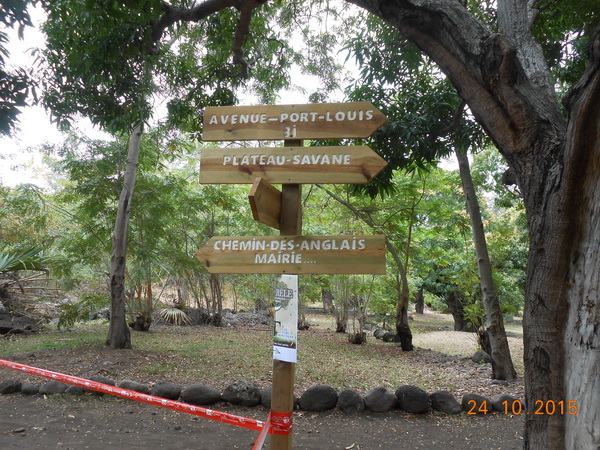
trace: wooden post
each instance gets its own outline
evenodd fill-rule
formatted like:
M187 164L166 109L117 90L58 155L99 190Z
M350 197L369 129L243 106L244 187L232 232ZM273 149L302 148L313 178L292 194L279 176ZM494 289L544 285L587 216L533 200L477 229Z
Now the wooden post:
M273 374L271 408L272 413L279 413L292 414L294 409L294 386L295 364L277 360L273 360ZM282 184L280 235L302 235L302 190L300 184ZM290 450L292 446L292 433L285 435L271 435L270 444L271 450ZM303 146L303 140L285 140L284 146Z
M301 183L367 183L385 166L385 162L364 145L346 151L336 147L303 149L303 139L368 138L386 122L387 118L368 101L329 104L240 106L207 107L204 112L203 141L276 140L285 139L283 148L253 148L250 155L243 150L228 151L224 149L206 150L201 161L200 180L204 183L255 183L250 198L253 214L258 221L273 227L279 226L280 236L297 236L297 240L306 239L302 235ZM328 259L318 264L314 261L291 260L291 255L287 255L282 267L277 261L266 260L267 255L261 250L252 249L252 260L248 261L246 256L242 263L226 264L231 257L238 258L244 253L237 253L241 248L236 244L234 256L227 251L222 243L231 241L229 237L219 237L218 241L205 245L195 254L211 273L286 273L290 271L298 273L342 273L335 267L346 267ZM291 419L294 408L294 379L295 363L274 360L270 419L281 422L287 418ZM343 239L346 243L334 249L352 251L353 256L364 250L371 256L367 272L348 272L385 274L384 236L352 238L333 236L330 240ZM292 432L288 435L271 435L270 446L272 450L290 450L292 443ZM256 182L256 178L264 178L267 183L283 183L279 210L271 207L279 195L272 187Z

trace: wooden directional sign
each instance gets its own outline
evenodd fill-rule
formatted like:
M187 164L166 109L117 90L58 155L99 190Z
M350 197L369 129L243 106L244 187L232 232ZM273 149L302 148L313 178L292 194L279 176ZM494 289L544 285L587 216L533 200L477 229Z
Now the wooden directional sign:
M212 237L195 255L211 273L261 273L326 274L385 274L385 237L381 235L369 236L349 236L257 236L235 237Z
M367 146L326 146L322 147L233 148L202 149L200 169L200 182L207 184L234 184L253 183L258 176L271 183L295 183L299 184L318 183L341 184L339 183L363 184L372 180L388 163Z
M262 178L258 178L254 183L248 196L252 211L254 220L279 230L280 228L281 206L281 201L282 193Z
M367 138L386 122L387 118L369 102L292 105L232 106L224 107L207 107L204 112L203 141L266 140L299 139L324 139Z

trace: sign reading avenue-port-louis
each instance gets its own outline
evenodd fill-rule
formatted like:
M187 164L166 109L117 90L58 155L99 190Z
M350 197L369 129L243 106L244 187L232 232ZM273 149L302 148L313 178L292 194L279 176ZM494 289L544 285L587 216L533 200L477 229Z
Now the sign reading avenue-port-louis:
M203 141L265 140L298 139L353 139L367 138L386 122L387 118L369 102L292 105L233 106L223 107L207 107L204 112L203 131Z
M357 236L270 236L212 237L195 255L206 267L210 273L263 273L282 274L286 273L303 274L385 274L385 237L381 235Z
M295 183L299 184L320 183L346 183L357 184L368 183L388 164L367 146L329 146L305 147L301 146L203 149L201 158L200 182L207 184L225 184L252 183L259 177L270 183ZM367 138L386 122L387 118L369 102L323 104L210 107L205 109L203 140L208 141L245 140L253 139L264 140L295 140L299 142L305 139Z

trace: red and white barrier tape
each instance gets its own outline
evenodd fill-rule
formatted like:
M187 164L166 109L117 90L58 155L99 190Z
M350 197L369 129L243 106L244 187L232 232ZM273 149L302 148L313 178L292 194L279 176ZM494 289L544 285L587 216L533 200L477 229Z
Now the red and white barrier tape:
M266 430L265 437L266 433L286 435L292 432L292 415L272 413L270 419L272 426L267 425L269 421L265 422L188 404L145 394L138 392L80 378L0 359L0 366L51 379L116 396L186 413L252 430L261 431Z
M261 450L268 433L275 434L287 435L291 432L293 420L293 412L285 413L279 413L271 411L264 428L260 433L252 450Z
M269 414L269 416L262 431L260 432L258 437L253 447L252 446L252 450L261 450L265 442L271 423L271 417Z

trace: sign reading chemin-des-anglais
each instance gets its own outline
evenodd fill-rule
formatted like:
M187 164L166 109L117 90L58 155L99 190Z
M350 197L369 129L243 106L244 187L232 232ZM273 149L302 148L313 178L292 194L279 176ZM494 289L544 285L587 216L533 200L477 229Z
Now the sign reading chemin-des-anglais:
M349 235L347 236L253 236L231 237L217 236L210 239L195 255L211 273L259 273L282 274L286 273L301 274L385 274L385 235L367 235L361 236Z

